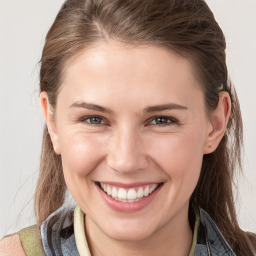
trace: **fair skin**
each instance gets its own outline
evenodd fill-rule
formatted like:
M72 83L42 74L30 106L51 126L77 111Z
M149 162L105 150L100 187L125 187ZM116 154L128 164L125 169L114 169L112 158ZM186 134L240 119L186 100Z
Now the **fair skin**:
M169 50L156 46L144 46L134 47L111 41L97 44L86 50L66 66L60 91L58 95L54 118L50 110L46 92L41 92L41 104L56 153L61 155L65 180L68 188L76 202L85 213L85 229L92 256L103 255L130 255L134 256L149 255L181 256L189 254L192 240L192 233L188 220L189 199L199 178L203 155L214 151L223 136L230 112L230 98L226 92L221 92L218 107L209 117L207 113L202 90L194 74L192 64ZM149 201L144 197L136 202L121 202L106 194L100 187L100 183L118 191L122 188L127 192L132 189L136 192L141 188L145 190L147 186L151 187L155 184L157 188L153 191Z

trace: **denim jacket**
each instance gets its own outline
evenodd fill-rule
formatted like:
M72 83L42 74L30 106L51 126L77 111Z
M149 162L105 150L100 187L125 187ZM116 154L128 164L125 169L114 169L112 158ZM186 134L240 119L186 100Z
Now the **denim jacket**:
M50 215L43 223L41 227L41 235L43 247L45 252L47 256L79 256L76 244L74 233L73 216L73 212L66 209L67 208L62 207ZM214 222L210 217L204 210L199 208L198 211L200 220L199 225L197 232L197 240L195 250L195 256L235 256L235 254L227 243ZM88 256L86 255L80 255L83 256Z

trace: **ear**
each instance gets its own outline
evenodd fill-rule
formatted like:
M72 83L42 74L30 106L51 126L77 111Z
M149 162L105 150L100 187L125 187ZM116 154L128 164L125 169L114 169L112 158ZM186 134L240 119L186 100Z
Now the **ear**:
M55 124L53 112L52 113L51 107L49 103L48 94L44 91L40 93L40 100L41 106L45 120L47 125L48 131L50 135L54 150L56 154L60 154L58 137Z
M211 124L210 128L208 132L204 150L204 154L209 154L215 151L224 135L226 130L231 111L231 100L229 95L228 92L223 91L219 93L219 100L217 108L212 112L211 117L211 121L210 119Z

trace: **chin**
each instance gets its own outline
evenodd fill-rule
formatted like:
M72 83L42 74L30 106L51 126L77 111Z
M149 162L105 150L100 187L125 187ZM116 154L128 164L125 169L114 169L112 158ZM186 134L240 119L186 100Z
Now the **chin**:
M147 224L152 224L152 221L147 221L146 225L144 221L139 220L135 221L134 220L132 221L125 221L122 223L118 222L110 224L111 228L106 228L104 231L105 234L115 240L126 242L142 241L143 240L149 237L155 233L157 229L157 228Z
M144 230L140 232L135 232L133 231L129 232L123 230L121 231L112 231L111 234L106 234L110 237L115 240L123 242L136 242L141 241L149 237L150 237L151 233L149 232L145 232L145 230Z

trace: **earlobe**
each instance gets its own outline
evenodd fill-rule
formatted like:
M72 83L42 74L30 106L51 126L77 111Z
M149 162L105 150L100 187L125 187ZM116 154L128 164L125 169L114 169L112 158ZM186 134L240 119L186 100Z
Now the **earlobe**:
M49 103L48 94L44 91L40 93L40 101L42 110L46 123L48 130L48 131L50 135L54 150L56 154L60 154L59 146L58 137L55 124L53 113L51 107Z
M219 100L217 108L212 112L211 117L211 128L208 132L204 150L204 154L209 154L215 151L224 135L226 130L231 111L231 100L229 95L228 92L223 91L219 93Z

